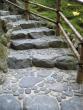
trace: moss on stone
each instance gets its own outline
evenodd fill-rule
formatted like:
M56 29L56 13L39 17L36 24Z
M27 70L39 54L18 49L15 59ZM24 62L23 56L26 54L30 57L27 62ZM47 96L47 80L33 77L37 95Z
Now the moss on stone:
M7 55L8 57L7 52L7 47L6 47L2 44L0 42L0 70L4 72L7 72L7 57L8 59Z
M7 46L8 40L7 42L7 38L3 35L0 37L0 43L4 45L5 46Z
M1 71L0 72L0 85L4 83L6 79L6 75Z
M7 63L8 55L8 51L7 47L9 46L10 42L10 37L12 30L9 30L6 34L0 35L0 71L7 72Z

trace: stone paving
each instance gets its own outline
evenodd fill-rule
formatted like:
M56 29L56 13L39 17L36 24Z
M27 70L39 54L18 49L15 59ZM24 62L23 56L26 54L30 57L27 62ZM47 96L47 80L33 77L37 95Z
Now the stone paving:
M0 19L5 21L5 24L8 30L10 27L14 30L13 31L11 35L11 48L13 49L9 49L10 53L9 54L8 64L9 68L7 73L6 74L6 78L5 82L1 85L0 86L0 110L51 110L83 110L83 85L78 85L75 81L77 73L76 68L77 61L71 51L67 47L67 45L65 41L61 39L56 37L52 31L48 28L40 28L39 24L35 26L39 26L39 30L33 28L34 21L33 20L31 24L31 21L27 22L23 20L22 22L22 19L20 15L19 16L14 15L10 16L8 11L0 11L0 16L4 16L0 18ZM49 36L47 36L47 33L49 33ZM21 28L20 30L19 25ZM29 26L26 25L29 24ZM21 27L22 24L23 27ZM30 30L29 28L30 25Z

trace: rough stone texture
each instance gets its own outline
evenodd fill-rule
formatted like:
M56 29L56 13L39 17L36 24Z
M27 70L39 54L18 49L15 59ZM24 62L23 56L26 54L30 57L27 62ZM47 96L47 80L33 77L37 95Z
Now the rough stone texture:
M45 92L45 94L48 94L52 91L50 89L46 89Z
M64 93L65 96L72 97L73 95L73 91L70 90L66 90Z
M22 29L26 29L36 27L41 27L39 26L44 25L44 23L39 21L33 20L29 20L27 21L23 19L24 20L15 21L17 22L11 23L11 22L7 24L8 29L14 28L17 27L21 27Z
M23 110L59 110L59 106L56 100L56 99L53 98L46 95L36 95L34 96L25 98L23 105L24 105L23 108Z
M67 43L65 41L57 39L52 39L51 37L49 40L47 36L47 39L41 39L43 38L37 39L30 39L22 40L24 39L20 40L16 40L12 41L11 46L13 49L18 50L22 50L35 48L39 49L43 48L47 48L51 47L55 48L59 48L62 47L60 48L65 47L63 48L67 47Z
M13 92L14 97L15 96L19 96L19 92L18 91L14 91L16 92Z
M9 69L9 71L8 71L6 80L2 86L2 89L0 85L0 92L1 96L4 92L4 94L11 94L18 98L21 101L23 101L24 97L26 97L26 95L31 96L34 92L35 96L37 94L45 94L45 95L47 94L52 96L58 100L58 102L62 102L60 101L64 99L64 98L66 99L67 97L71 97L72 91L68 92L66 91L70 86L70 85L68 86L63 80L63 79L59 82L57 82L57 78L63 75L64 79L68 81L68 82L72 80L70 79L71 80L67 80L71 75L72 74L76 75L76 71L65 70L61 70L56 68L45 68L31 67L27 67L29 68L21 69ZM21 83L25 85L27 84L28 85L26 89L24 87L24 85L22 89L20 86L20 83L24 80L25 83ZM27 95L26 92L25 94L24 90L28 89L26 90L29 90ZM15 84L14 82L13 84L14 80L16 80ZM54 73L56 77L57 76L55 79L54 75ZM27 83L25 79L27 78ZM33 78L35 80L33 83ZM42 79L40 82L40 78ZM66 92L67 94L64 93ZM33 87L32 85L33 84Z
M40 77L28 76L29 77L24 77L20 82L20 87L25 88L31 88L32 87L37 83L43 80L42 77Z
M35 94L41 92L38 90L34 90L34 92Z
M0 10L0 16L5 16L9 15L9 11Z
M31 92L31 89L27 88L26 90L25 88L25 93L28 94L32 93Z
M77 68L76 64L77 66L77 62L75 58L74 60L74 57L68 56L61 56L60 58L59 56L57 60L56 58L56 61L55 66L61 69L66 68L64 69L70 70L71 69L72 70Z
M49 84L47 86L48 88L53 91L57 92L61 92L65 90L66 87L67 89L67 85L62 83L58 83L60 82L56 83L58 82L51 84L53 85Z
M39 28L37 28L25 29L17 30L12 32L11 38L14 39L27 38L27 35L28 37L30 33L36 32L40 34L41 33L46 34L44 35L50 34L54 33L52 32L54 31L48 28L42 27Z
M61 110L83 110L83 98L79 97L74 97L66 101L63 101L61 105Z
M23 94L24 93L24 89L23 88L19 88L21 89L18 89L19 94Z
M56 49L50 48L48 49L34 49L22 51L11 51L11 54L10 52L8 63L10 68L22 68L29 67L33 65L37 66L38 67L57 67L61 69L67 69L65 70L72 69L76 69L76 66L77 62L73 55L72 55L71 51L70 51L67 49ZM57 60L58 61L61 60L61 62L58 63ZM57 62L58 64L57 66ZM17 67L16 65L17 63Z
M62 100L61 96L57 96L58 103L59 102L63 101Z
M53 33L47 33L47 36L45 33L41 32L40 31L40 35L38 32L32 32L30 33L29 34L30 38L35 39L42 38L46 39L44 38L56 38L55 34Z
M73 90L77 90L80 89L80 85L76 83L72 84L71 85L71 86Z
M76 69L76 66L77 62L75 58L72 54L67 54L69 53L68 49L41 49L43 50L38 50L34 51L36 50L32 51L32 55L33 53L32 58L33 56L32 60L33 65L41 67L57 67L61 69L71 69L69 68L74 69ZM58 62L60 59L61 63L60 61L59 64ZM58 64L57 66L57 62Z
M21 93L18 97L19 100L22 100L24 97Z
M12 22L11 21L13 22L21 19L21 15L8 15L6 16L2 16L1 15L0 20L5 20L3 21L10 22L8 21Z
M5 75L1 70L0 72L0 85L4 83L6 79Z
M20 52L20 54L17 54L17 51L15 54L13 51L13 53L9 55L8 62L8 66L11 68L18 69L22 68L31 67L32 66L32 62L30 56L29 56L27 52L27 54Z
M21 108L21 104L12 96L8 95L4 95L0 96L0 110L23 110Z

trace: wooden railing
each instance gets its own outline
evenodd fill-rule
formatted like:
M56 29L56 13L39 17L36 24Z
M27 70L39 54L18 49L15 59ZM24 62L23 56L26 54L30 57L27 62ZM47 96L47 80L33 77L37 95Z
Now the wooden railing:
M11 0L10 1L8 0L4 0L7 2L12 5L16 7L24 10L26 15L26 18L29 18L30 14L30 13L40 17L41 18L42 18L51 22L55 24L56 26L56 35L59 36L61 32L62 32L68 43L74 54L77 58L79 62L79 66L77 78L77 83L83 83L83 39L81 35L80 34L70 22L61 11L61 0L55 0L57 1L56 4L56 9L51 8L40 4L39 3L35 3L28 0L21 0L23 1L25 5L25 9L21 7L16 4L12 3ZM36 5L40 7L42 7L48 10L50 10L56 12L57 15L56 20L57 21L55 21L51 19L41 15L33 12L31 10L30 12L29 5L29 4ZM80 53L78 53L78 52L74 46L68 35L65 31L61 23L62 18L64 21L70 28L76 36L76 37L79 41L81 46L80 51Z

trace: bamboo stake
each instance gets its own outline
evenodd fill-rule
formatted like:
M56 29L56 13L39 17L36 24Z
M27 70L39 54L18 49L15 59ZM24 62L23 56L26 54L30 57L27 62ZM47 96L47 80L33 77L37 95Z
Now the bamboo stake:
M77 83L82 84L83 82L83 41L81 42L80 55L79 67L78 71L77 78L76 82L77 80Z
M56 8L57 12L56 10L57 15L56 22L56 35L59 36L60 34L60 29L59 25L60 21L60 13L59 15L61 4L61 0L55 0L57 1L56 6Z
M48 10L50 10L56 12L56 9L54 9L50 7L42 5L43 4L36 3L29 1L29 3L37 6L42 7Z
M24 0L25 6L25 12L24 16L25 14L25 19L28 20L29 20L29 5L28 1L30 0Z
M65 31L64 30L61 24L59 24L60 29L62 32L68 43L73 52L76 57L77 57L78 61L80 60L80 56L76 49L75 48L73 44L69 38L69 37Z

